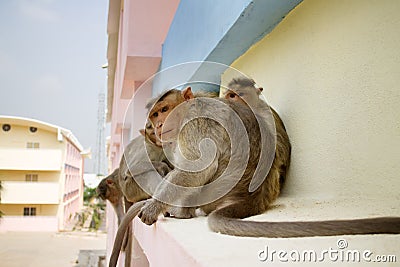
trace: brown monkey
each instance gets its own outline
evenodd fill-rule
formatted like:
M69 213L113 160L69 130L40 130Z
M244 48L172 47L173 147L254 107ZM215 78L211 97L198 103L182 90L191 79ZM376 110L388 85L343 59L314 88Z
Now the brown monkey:
M258 120L249 107L236 101L218 100L226 105L218 105L215 100L210 102L203 98L195 99L189 88L182 92L175 90L168 91L157 100L149 113L149 118L155 126L155 132L157 137L166 143L176 142L183 156L191 160L197 160L205 150L201 150L200 141L207 137L213 140L216 144L217 153L210 164L205 168L195 172L177 168L173 170L164 178L171 183L162 182L158 187L152 199L140 202L131 207L118 230L111 259L110 266L115 266L123 235L126 230L124 226L138 213L141 220L147 224L153 224L159 215L167 209L168 204L158 201L172 202L179 198L186 201L191 198L195 199L223 189L219 184L211 190L201 188L200 192L178 191L173 184L189 187L200 186L206 186L223 177L223 184L238 178L233 176L226 180L223 173L229 166L228 162L238 154L246 153L243 144L234 139L236 143L232 146L227 132L219 123L206 117L214 114L231 124L235 130L236 126L232 119L234 113L239 115L246 128L250 148L249 157L243 175L239 176L239 180L227 194L209 203L201 203L201 207L209 216L209 226L213 231L231 235L263 237L291 237L381 233L400 233L400 218L394 217L333 221L299 222L261 222L243 221L239 219L265 212L270 204L279 194L279 177L268 175L260 187L254 192L249 192L249 186L260 152L260 138ZM179 111L172 124L166 124L167 118L179 106ZM198 118L184 121L188 114L200 115ZM198 207L189 201L183 205ZM179 163L183 158L177 157ZM237 166L244 162L236 162Z
M112 205L117 215L119 225L124 214L123 203L123 196L122 191L119 185L118 179L119 175L119 167L114 172L103 179L101 181L97 187L96 191L99 197L104 200L108 200Z
M152 143L146 142L144 136L138 136L129 143L125 150L120 162L119 171L119 185L124 195L129 202L133 203L150 197L149 192L145 192L144 188L151 191L154 191L157 184L148 184L147 182L155 181L148 178L158 174L157 173L163 177L170 171L170 167L168 166L166 158L161 147L159 147ZM141 185L137 185L139 181ZM154 137L145 137L150 138Z
M180 164L187 159L196 161L210 150L215 150L206 167L194 170L182 168L176 168L167 174L164 180L158 186L152 198L147 200L138 215L144 223L151 225L157 220L158 216L166 210L168 205L179 199L184 201L182 206L193 207L200 206L209 215L208 222L211 230L225 234L241 236L268 237L288 237L321 236L351 234L400 233L400 217L386 217L365 219L301 222L262 222L244 221L240 219L265 212L274 199L278 196L280 188L279 179L276 175L268 176L255 191L250 192L249 188L260 153L260 129L265 126L258 124L257 117L248 106L235 101L195 98L189 88L182 92L175 90L168 91L158 99L149 113L149 118L155 127L156 136L165 143L169 144L175 142L176 154L181 153L183 157L176 156L175 163ZM132 216L124 218L118 233L123 235L126 230L121 227L138 212L139 207L135 206L127 212ZM224 192L224 185L234 184L226 193L208 202L201 201L214 193ZM235 119L238 115L245 128L245 132L231 133L234 138L230 138L229 133L230 129L241 129ZM230 167L231 162L234 170L238 170L244 165L244 172L226 172ZM247 154L247 161L235 161L242 154ZM211 146L203 140L212 140L216 146ZM223 121L230 125L229 131L224 128ZM268 140L276 133L267 132ZM117 244L121 242L121 236L116 235ZM170 123L168 118L174 116L174 110L178 110ZM184 190L173 185L178 185L191 190ZM238 137L247 133L247 138ZM119 251L118 247L114 247L114 251ZM214 184L218 180L223 182Z
M145 138L143 136L139 136L131 141L126 148L120 162L120 166L111 174L102 180L99 184L96 190L99 196L103 199L108 199L113 206L117 215L119 224L123 214L123 209L122 198L125 197L125 205L130 206L127 202L134 203L140 200L146 199L150 197L136 182L135 179L145 181L146 177L153 176L157 171L161 176L165 176L170 170L170 168L166 162L166 159L161 148L151 143L145 142ZM146 135L146 140L155 140L154 130L146 128L146 134L143 129L141 132Z
M225 103L239 115L246 128L249 138L250 150L248 162L244 173L232 190L222 197L211 203L202 206L203 210L209 214L209 225L212 230L227 234L244 236L288 237L336 235L347 234L400 233L400 218L394 217L333 221L305 222L254 222L238 220L247 217L265 212L270 204L277 196L279 192L277 177L268 175L260 187L256 191L249 193L248 188L255 168L254 164L258 159L260 152L259 146L260 142L259 129L263 125L258 125L256 118L249 107L233 101L220 101ZM244 153L237 143L238 148L232 146L225 129L218 123L205 117L210 114L215 114L225 121L232 122L232 112L226 106L213 103L204 98L193 98L190 88L182 92L171 91L160 98L149 113L149 118L155 127L156 135L164 141L176 140L178 146L185 157L193 160L200 157L199 142L206 137L212 139L216 144L217 151L216 156L208 167L200 171L192 172L176 168L167 175L165 179L172 183L161 182L152 199L148 200L138 215L147 225L155 222L159 214L166 208L166 204L156 199L164 199L168 200L185 197L185 192L179 192L171 186L171 183L189 187L206 185L218 178L225 169L229 160L229 154ZM173 124L164 125L165 120L171 111L183 102L183 106ZM201 117L185 122L185 115L193 113ZM185 125L181 127L184 121Z
M101 198L109 200L113 206L118 218L118 224L119 226L124 215L123 202L122 198L124 198L125 208L126 212L133 203L151 197L148 193L144 191L137 181L141 181L141 184L148 190L154 190L157 185L150 185L146 182L148 178L158 174L164 176L170 171L170 167L165 163L166 159L161 148L152 143L155 138L154 131L150 123L150 128L146 124L146 129L139 131L146 137L140 136L132 140L125 149L118 168L111 174L102 180L96 190ZM127 235L122 238L120 248L123 242L122 250L131 251L131 235L129 229ZM131 258L131 253L127 253L125 259L125 266L130 266Z
M263 112L271 110L274 120L276 132L276 142L275 157L270 172L271 174L275 173L280 176L279 180L281 189L285 181L287 171L290 164L291 146L287 132L283 122L276 111L260 98L260 95L263 90L263 87L256 87L254 79L244 78L235 78L228 85L228 90L224 93L224 97L229 100L237 101L249 106L254 109L256 113Z
M156 138L154 129L151 123L152 122L147 122L144 129L142 129L139 131L145 138L146 142L150 143L151 144L155 144L157 145L157 138ZM157 146L161 147L162 144L160 144Z

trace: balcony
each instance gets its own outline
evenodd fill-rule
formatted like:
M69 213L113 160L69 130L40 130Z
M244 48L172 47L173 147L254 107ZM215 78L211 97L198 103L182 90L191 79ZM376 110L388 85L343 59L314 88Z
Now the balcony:
M59 184L54 182L22 182L6 181L2 181L3 188L1 194L1 204L6 204L59 204Z
M21 170L44 171L60 171L62 164L62 155L61 150L51 149L6 149L2 148L4 149L0 149L0 169L7 170Z

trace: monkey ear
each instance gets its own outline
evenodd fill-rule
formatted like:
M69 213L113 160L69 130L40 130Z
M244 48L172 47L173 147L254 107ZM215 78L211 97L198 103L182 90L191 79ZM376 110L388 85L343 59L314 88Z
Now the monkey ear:
M145 136L145 130L144 129L140 129L139 131L141 135Z
M194 98L194 96L191 90L191 87L187 87L186 89L182 91L182 95L185 100L189 100Z

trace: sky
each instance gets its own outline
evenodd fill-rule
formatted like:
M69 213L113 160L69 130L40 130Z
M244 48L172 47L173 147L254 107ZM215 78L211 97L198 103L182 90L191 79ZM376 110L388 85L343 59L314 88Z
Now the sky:
M71 130L85 149L90 148L95 149L97 125L98 94L106 91L106 70L100 67L107 62L106 56L107 44L107 22L108 0L0 0L0 115L18 116L32 118L56 125ZM85 160L85 172L94 172L94 160L92 156L92 160Z

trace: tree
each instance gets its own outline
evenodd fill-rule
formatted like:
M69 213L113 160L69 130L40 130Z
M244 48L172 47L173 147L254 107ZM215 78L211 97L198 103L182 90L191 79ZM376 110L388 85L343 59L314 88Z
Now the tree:
M84 189L84 200L85 202L89 202L92 198L96 197L97 193L96 192L96 188L92 188L85 186Z

